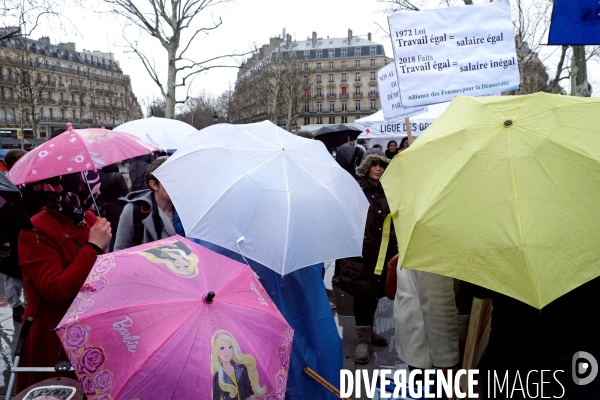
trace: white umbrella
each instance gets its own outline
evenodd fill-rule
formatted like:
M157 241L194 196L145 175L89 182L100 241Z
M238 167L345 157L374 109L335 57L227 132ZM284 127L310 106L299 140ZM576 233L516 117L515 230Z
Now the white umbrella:
M265 120L260 123L241 125L219 124L207 128L191 136L187 142L154 173L169 194L181 219L187 236L205 240L241 254L266 266L282 275L303 267L333 259L361 255L368 202L356 181L337 164L320 141L310 140L293 135Z
M198 132L194 127L184 122L178 120L155 117L151 117L127 122L113 129L116 131L130 133L151 144L163 150L172 149L179 149L191 134Z

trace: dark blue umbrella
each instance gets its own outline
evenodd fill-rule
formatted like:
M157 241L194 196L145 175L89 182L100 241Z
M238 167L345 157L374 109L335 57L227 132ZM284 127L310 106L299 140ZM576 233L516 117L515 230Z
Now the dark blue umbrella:
M334 149L350 141L356 140L362 131L359 129L349 125L339 124L340 125L329 126L321 128L313 133L316 140L322 141L330 152Z
M30 220L23 203L19 189L11 182L6 178L4 174L0 173L0 228L7 229L21 229L32 228Z

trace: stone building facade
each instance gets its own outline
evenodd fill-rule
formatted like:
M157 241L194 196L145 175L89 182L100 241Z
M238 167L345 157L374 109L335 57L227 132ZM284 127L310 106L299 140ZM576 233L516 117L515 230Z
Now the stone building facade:
M88 127L101 127L112 128L126 121L143 117L141 109L132 90L130 78L124 74L112 53L104 53L97 51L77 51L74 43L51 44L50 38L46 37L36 40L19 37L15 37L0 41L0 143L2 148L10 148L19 147L30 148L47 140L55 129L66 128L67 122L71 122L75 128Z
M370 33L365 37L354 36L350 29L347 36L342 38L319 38L314 31L311 37L301 41L292 41L290 35L284 35L280 38L271 38L270 43L263 46L239 68L234 95L236 122L243 123L255 122L274 118L274 104L280 104L286 101L285 96L278 93L277 101L269 98L275 95L267 90L261 90L261 82L257 77L267 68L281 70L273 67L280 59L297 64L298 68L294 71L302 86L302 92L288 108L294 108L293 118L288 122L285 117L275 122L291 130L304 125L351 123L380 109L380 104L377 83L377 70L393 60L385 55L383 45L372 42ZM266 79L276 79L274 72Z

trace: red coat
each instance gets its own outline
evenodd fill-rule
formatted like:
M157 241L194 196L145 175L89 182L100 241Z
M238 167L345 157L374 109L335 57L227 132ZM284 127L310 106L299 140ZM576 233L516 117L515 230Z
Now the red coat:
M31 221L35 230L22 230L19 237L19 262L22 269L24 285L27 298L27 304L24 317L32 316L34 320L26 340L20 364L22 366L42 367L53 366L60 361L69 361L57 334L53 331L62 319L86 279L94 264L98 254L94 248L87 244L89 235L89 227L95 223L96 217L92 212L86 212L86 220L88 227L75 226L72 219L51 208L44 208L41 212L32 217ZM19 373L17 377L17 392L39 381L62 375L46 373ZM75 378L73 373L64 376Z

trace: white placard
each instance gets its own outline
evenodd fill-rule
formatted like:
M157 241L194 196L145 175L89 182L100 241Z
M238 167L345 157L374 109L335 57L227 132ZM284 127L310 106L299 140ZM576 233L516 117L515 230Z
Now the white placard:
M390 16L389 21L402 103L405 107L433 104L450 100L456 95L478 96L518 89L520 81L509 1L498 1L480 4L414 12L402 12Z
M396 73L396 69L394 63L390 63L378 70L378 84L380 95L380 101L384 116L386 121L394 121L400 119L418 115L427 112L428 108L426 106L412 107L403 107L400 95Z
M378 139L390 139L401 138L407 135L407 127L404 120L393 122L380 121L378 122L367 122L359 124L354 124L364 131L358 136L359 140L363 138L367 139L371 138ZM434 122L434 119L417 119L419 120L410 121L411 127L411 132L414 137L419 136L430 125Z

